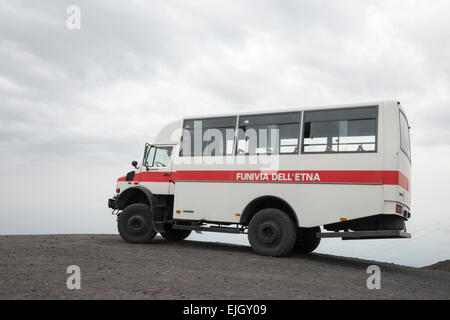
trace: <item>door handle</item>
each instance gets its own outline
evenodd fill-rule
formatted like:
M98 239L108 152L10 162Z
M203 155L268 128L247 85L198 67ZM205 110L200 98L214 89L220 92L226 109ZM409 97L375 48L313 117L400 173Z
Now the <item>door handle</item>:
M164 173L163 176L170 176L170 174L168 173Z

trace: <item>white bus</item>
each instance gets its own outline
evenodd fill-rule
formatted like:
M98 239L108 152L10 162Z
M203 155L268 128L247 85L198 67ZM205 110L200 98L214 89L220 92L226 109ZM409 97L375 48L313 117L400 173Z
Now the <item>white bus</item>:
M148 243L158 234L170 241L184 240L193 231L206 231L248 234L249 241L255 253L272 256L282 256L293 250L302 253L310 253L318 247L321 238L336 237L349 239L409 238L410 234L406 232L405 223L410 217L411 159L408 120L399 101L380 101L368 103L296 108L187 118L170 123L161 130L152 144L146 144L142 163L132 162L135 169L117 180L116 194L108 203L117 217L119 233L125 241L133 243Z

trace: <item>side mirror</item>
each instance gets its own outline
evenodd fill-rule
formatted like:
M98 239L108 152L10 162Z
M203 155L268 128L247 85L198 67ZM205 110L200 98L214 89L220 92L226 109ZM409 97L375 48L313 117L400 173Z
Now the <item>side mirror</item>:
M131 163L133 167L135 167L137 170L138 162L136 161L132 161L132 163Z

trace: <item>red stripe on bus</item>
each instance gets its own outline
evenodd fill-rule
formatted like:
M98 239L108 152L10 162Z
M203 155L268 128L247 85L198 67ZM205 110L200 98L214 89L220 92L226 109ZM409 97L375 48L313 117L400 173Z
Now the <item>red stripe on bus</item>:
M321 170L315 171L284 171L241 171L237 170L229 171L224 171L202 170L200 171L191 171L163 172L146 172L138 173L134 176L133 181L150 182L168 182L171 177L173 181L236 182L273 182L316 183L371 184L397 185L409 191L409 179L399 171L360 171L362 170L354 171ZM117 181L125 181L125 177L121 177Z
M398 172L398 181L397 185L401 186L403 188L408 191L409 191L409 180L405 175L400 172Z
M136 181L147 182L145 181L160 182L169 182L170 178L171 175L176 173L166 172L143 172L135 175L135 178L132 180L136 179Z
M172 174L176 174L175 173L167 172L156 171L154 172L146 172L136 173L133 178L133 182L137 181L144 182L169 182L171 173ZM119 177L118 181L126 181L126 177Z

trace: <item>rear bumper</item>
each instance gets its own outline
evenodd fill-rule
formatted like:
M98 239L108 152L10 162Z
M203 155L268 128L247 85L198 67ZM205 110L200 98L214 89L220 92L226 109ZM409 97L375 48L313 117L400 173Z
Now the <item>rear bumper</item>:
M340 238L343 240L352 240L375 239L390 239L411 238L411 234L407 232L399 230L375 230L373 231L369 231L335 232L321 232L316 234L316 238Z

